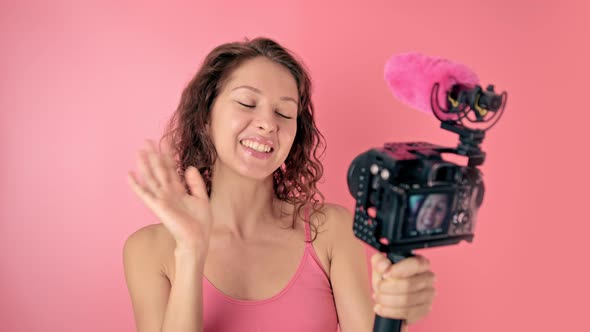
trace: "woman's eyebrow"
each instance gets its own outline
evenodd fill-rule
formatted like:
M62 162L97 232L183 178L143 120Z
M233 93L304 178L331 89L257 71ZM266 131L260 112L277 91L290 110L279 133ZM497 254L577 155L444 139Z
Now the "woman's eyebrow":
M232 91L242 88L244 88L250 90L259 94L263 94L262 91L254 87L246 85L241 85L243 86L239 86L231 90ZM286 97L282 97L279 99L286 101L291 101L298 105L297 101L294 99L290 97L288 97L284 96Z

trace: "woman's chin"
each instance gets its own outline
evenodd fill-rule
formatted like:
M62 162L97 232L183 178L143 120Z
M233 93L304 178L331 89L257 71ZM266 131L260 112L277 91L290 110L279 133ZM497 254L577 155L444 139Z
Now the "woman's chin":
M247 168L242 168L237 172L243 177L252 180L260 181L262 182L271 178L274 172L275 171L257 168L255 169L249 168L245 167Z

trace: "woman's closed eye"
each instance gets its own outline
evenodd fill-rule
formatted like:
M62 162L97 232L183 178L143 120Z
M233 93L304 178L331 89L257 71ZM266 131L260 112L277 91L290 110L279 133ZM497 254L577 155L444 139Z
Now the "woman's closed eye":
M292 119L292 117L288 116L277 111L275 111L276 114L286 119ZM240 102L237 102L241 105L248 108L254 108L257 106L255 105L251 105Z
M288 116L285 115L279 112L274 112L277 114L282 117L286 119L292 119L292 117Z
M250 105L239 102L237 103L245 107L249 108L253 108L256 106L254 105Z

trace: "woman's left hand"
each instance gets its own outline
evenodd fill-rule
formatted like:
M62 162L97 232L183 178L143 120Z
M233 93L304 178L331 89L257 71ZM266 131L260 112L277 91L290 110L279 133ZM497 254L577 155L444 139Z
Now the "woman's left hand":
M376 253L371 257L372 269L372 284L374 292L373 296L375 304L375 311L380 317L404 320L409 324L411 324L426 316L430 312L435 292L434 285L435 277L434 273L430 270L430 265L428 260L422 256L416 255L417 256L407 258L395 264L391 263L384 253ZM408 330L406 325L402 331Z

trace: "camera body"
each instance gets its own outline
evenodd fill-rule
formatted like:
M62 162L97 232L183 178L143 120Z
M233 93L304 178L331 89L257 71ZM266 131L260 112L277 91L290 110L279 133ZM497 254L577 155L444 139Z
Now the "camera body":
M472 242L478 209L483 202L484 188L481 171L471 164L463 166L442 159L442 153L464 154L454 149L423 142L406 142L404 143L385 143L383 147L372 149L361 154L354 159L348 170L347 181L350 193L356 199L353 229L355 236L382 252L407 254L416 249L454 244L464 241Z

